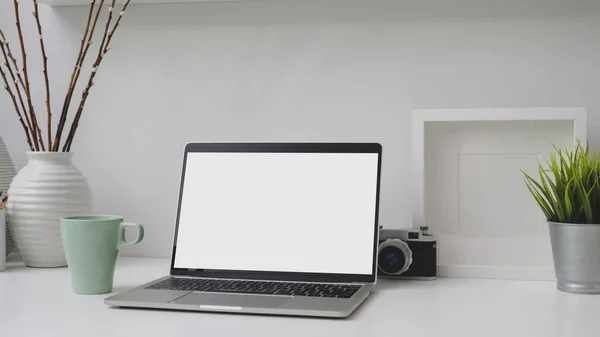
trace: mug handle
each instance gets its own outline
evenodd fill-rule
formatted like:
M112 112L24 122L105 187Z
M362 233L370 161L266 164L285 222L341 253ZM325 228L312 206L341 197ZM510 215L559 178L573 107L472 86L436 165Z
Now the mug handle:
M143 240L144 236L144 228L141 224L124 222L120 224L120 232L118 244L117 249L120 250L126 247L130 247L134 246L138 244ZM135 240L131 242L126 242L125 236L125 232L127 227L133 227L137 229L137 236Z

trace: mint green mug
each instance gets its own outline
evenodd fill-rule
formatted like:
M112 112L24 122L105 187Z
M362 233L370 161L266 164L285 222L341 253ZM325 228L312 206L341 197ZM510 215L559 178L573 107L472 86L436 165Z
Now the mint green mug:
M112 291L114 274L117 258L121 249L139 244L144 238L144 228L140 224L123 222L123 217L106 215L81 215L61 218L61 234L66 258L71 277L72 290L77 294L104 294ZM131 242L126 242L125 231L127 227L137 228L137 238Z

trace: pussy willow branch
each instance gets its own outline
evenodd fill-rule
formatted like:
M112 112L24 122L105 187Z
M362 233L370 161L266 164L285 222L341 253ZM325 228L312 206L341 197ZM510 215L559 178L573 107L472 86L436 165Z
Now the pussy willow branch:
M14 56L6 39L1 31L2 40L1 47L6 70L0 66L0 71L7 91L12 100L20 122L25 131L28 143L32 151L45 151L46 149L39 123L34 109L29 78L26 51L20 19L19 6L19 0L13 0L16 24L22 55L22 74L19 70L19 64ZM52 116L48 67L48 62L39 15L38 0L32 0L34 8L33 16L35 17L43 60L43 69L46 92L46 107L48 111L48 151L58 151L61 145L60 141L66 122L71 101L89 49L93 42L94 33L104 4L107 0L100 0L99 7L94 15L95 7L97 0L91 0L90 8L84 34L72 74L55 135L54 141L52 141ZM127 0L124 4L112 29L110 29L114 14L116 0L112 0L106 25L93 67L86 86L83 91L81 99L62 150L70 151L85 105L98 70L105 56L110 49L110 45L115 33L119 26L123 16L131 1ZM23 95L28 103L26 107ZM10 75L11 83L7 75Z
M7 91L13 102L15 110L18 116L20 122L25 132L27 141L31 151L35 150L31 141L29 129L25 123L23 119L22 114L19 107L15 96L12 91L7 79L4 69L0 65L0 74L4 82L4 87L6 91Z
M94 68L97 67L99 61L98 61L103 55L101 54L105 53L105 51L107 39L111 31L110 30L110 25L112 21L113 17L114 8L116 1L117 0L112 0L111 6L109 8L109 13L102 39L102 40L98 49L96 60L94 63Z
M24 81L27 100L29 108L29 112L33 129L32 132L36 135L33 138L33 144L35 149L39 151L40 149L44 150L43 141L40 144L39 140L41 140L41 131L38 126L36 117L32 101L27 68L27 57L20 20L19 7L18 0L14 0L14 9L15 13L16 25L20 43L22 56Z
M71 77L69 87L70 88L73 84L74 79L83 54L84 48L86 44L90 27L90 25L92 22L92 16L94 12L94 8L96 1L97 0L92 0L89 12L85 30L83 38L82 38L78 55Z
M96 0L92 0L88 21L82 42L82 46L73 72L70 85L67 92L61 113L61 117L57 129L56 138L55 138L53 150L58 151L62 135L73 94L75 89L88 51L93 42L93 37L100 13L102 11L105 0L100 0L99 7L97 10L88 36L89 21L91 20Z
M118 28L123 17L131 1L132 0L128 0L124 5L111 31L110 27L110 23L114 9L115 0L113 0L110 8L109 9L109 19L106 26L103 39L99 49L98 54L87 84L84 90L80 104L72 124L67 140L63 149L63 151L70 151L72 143L78 127L81 116L91 88L93 85L93 81L100 65L106 54L110 49L110 43L114 34Z
M47 60L48 62L43 36L42 27L40 22L39 13L38 2L37 0L33 0L34 8L33 14L36 20L38 32L43 61L43 70L45 83L46 97L46 104L48 116L47 125L47 129L48 149L52 149L52 122L51 101L49 80Z
M10 60L11 61L14 68L14 71L18 80L19 84L23 91L24 93L25 91L25 87L23 79L19 70L20 68L16 59L13 54L11 49L10 44L4 35L4 34L1 29L0 31L0 35L7 43L5 44L7 53Z
M0 48L2 52L4 59L4 64L8 70L11 77L12 81L15 85L15 90L17 93L26 122L27 122L28 130L33 131L32 125L27 113L27 109L24 102L20 86L25 91L20 74L18 70L19 69L10 49L10 45L4 34L0 28ZM12 60L12 64L8 59ZM31 135L35 137L35 133Z
M109 33L108 38L104 47L104 51L103 54L104 54L109 51L110 47L110 43L112 39L117 28L119 27L121 20L125 13L131 1L132 0L127 0L127 1L123 6L122 10L119 14L119 16L113 28ZM105 55L101 55L102 57Z
M58 151L63 130L65 125L68 112L68 107L70 103L70 98L72 94L72 88L74 88L73 82L74 82L76 74L83 56L84 48L87 42L91 22L92 24L92 19L94 11L94 7L96 3L96 0L91 0L91 4L90 7L87 21L84 35L81 41L80 49L78 55L77 59L75 63L68 88L63 105L60 118L58 125L54 143L53 144L53 151Z

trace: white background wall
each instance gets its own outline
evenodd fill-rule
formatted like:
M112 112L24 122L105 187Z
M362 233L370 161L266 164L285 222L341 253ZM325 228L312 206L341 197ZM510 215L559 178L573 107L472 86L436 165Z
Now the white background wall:
M345 0L274 0L262 2L132 6L114 43L113 49L100 71L73 149L76 153L76 163L92 184L97 212L120 214L146 225L147 235L143 245L129 251L130 255L170 256L182 147L188 141L270 140L377 141L385 145L381 213L382 225L397 227L410 226L409 138L410 110L418 108L499 108L553 106L588 106L591 146L599 147L600 103L600 3L594 0L503 0ZM55 111L66 87L87 13L86 7L43 9L51 66ZM0 95L0 132L19 167L26 163L24 137L6 94ZM30 57L39 111L43 108L43 89L37 45L30 10L23 10L26 30L30 40ZM15 46L11 1L1 1L0 26L9 32Z

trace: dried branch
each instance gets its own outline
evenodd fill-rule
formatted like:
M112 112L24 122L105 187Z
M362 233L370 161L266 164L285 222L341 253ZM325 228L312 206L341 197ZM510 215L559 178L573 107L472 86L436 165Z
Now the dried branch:
M93 37L100 13L102 11L105 0L100 0L99 7L96 13L88 36L89 21L91 18L96 0L92 0L88 22L82 43L82 49L79 54L72 76L70 85L67 92L63 106L58 126L55 140L53 150L58 151L60 144L60 142L68 113L73 94L75 89L88 51L93 42ZM87 41L84 43L87 37Z
M104 54L109 51L110 47L110 43L114 34L116 30L119 26L121 20L124 15L126 10L130 4L131 0L127 0L127 1L123 6L122 10L119 14L119 17L116 22L112 30L110 32L109 30L109 35L104 48Z
M16 59L13 54L11 49L10 44L4 35L4 34L1 29L0 31L0 35L4 41L6 41L5 45L8 56L14 67L14 72L16 75L18 82L18 83L21 87L24 92L25 90L25 86L20 72L19 69L20 68Z
M66 122L68 111L68 103L67 103L70 99L70 94L72 94L73 83L80 63L83 56L84 46L86 45L94 11L96 0L91 0L91 3L88 15L85 31L81 41L80 48L74 67L71 77L68 89L66 94L61 113L54 142L53 143L52 151L58 151L60 144L60 140L63 129Z
M48 128L47 132L48 142L48 148L51 149L52 147L52 123L51 100L47 60L48 62L43 36L42 27L40 22L39 13L38 2L37 0L33 0L34 8L33 16L35 17L37 25L42 55L43 61L43 70L45 82L46 96L46 104L48 116Z
M74 119L66 142L63 148L63 151L70 151L73 140L78 127L81 116L86 102L89 95L89 92L94 83L93 81L100 65L106 54L110 49L110 43L114 34L118 28L123 17L131 1L129 0L124 4L122 9L114 26L111 31L110 26L114 9L115 0L113 0L110 8L109 9L109 17L106 26L102 42L99 48L98 54L95 63L94 61L92 72L89 78L88 83L85 87L79 107Z
M21 49L22 63L21 73L19 69L19 64L13 55L9 45L0 29L0 47L4 61L0 69L0 74L4 82L4 86L12 100L20 122L25 131L28 143L32 151L46 151L46 147L34 108L28 71L27 56L20 19L19 6L19 0L13 0L16 25ZM94 33L104 4L107 0L100 0L98 8L94 16L95 6L98 0L91 0L88 18L78 54L64 101L54 140L52 138L52 123L51 94L48 67L48 61L39 13L38 0L32 0L34 9L33 16L35 17L43 60L43 69L46 94L46 103L48 123L47 142L49 151L58 151L61 145L61 139L65 126L74 92L89 50L93 42ZM113 20L116 0L109 0L111 4L107 22L92 70L82 94L82 96L67 137L61 151L70 151L86 103L97 72L105 56L110 49L110 44L131 1L127 0L124 4L112 29L111 24Z
M69 88L72 86L75 78L76 72L79 67L79 65L83 56L84 47L85 47L87 40L90 27L90 25L92 22L92 17L96 0L91 0L91 4L89 12L85 30L84 35L81 41L80 48L78 55L71 77ZM92 33L93 35L93 30Z
M7 79L5 72L0 65L0 74L4 81L4 87L7 91L12 100L17 114L20 122L25 132L27 141L31 151L35 150L31 141L29 128L25 123L21 112L15 96L12 91Z
M14 7L16 23L21 49L22 55L23 69L23 73L25 81L25 89L27 100L29 107L29 112L33 129L32 132L41 136L41 133L37 124L37 120L32 102L27 67L27 58L23 36L20 21L19 7L18 0L14 0ZM40 137L33 137L34 148L39 151L44 145L40 146L38 139Z
M19 85L20 84L24 91L24 86L19 72L18 71L18 66L14 58L10 49L10 45L4 34L0 28L0 48L2 52L4 59L3 65L6 66L11 77L12 81L15 85L15 90L18 96L22 111L24 112L25 119L29 130L33 131L32 125L27 113L27 111ZM13 64L9 63L9 58L12 60Z
M32 116L33 121L31 122L35 125L36 131L37 141L39 145L41 151L46 151L46 149L43 140L42 132L39 126L39 124L37 120L37 115L36 117L35 112Z

